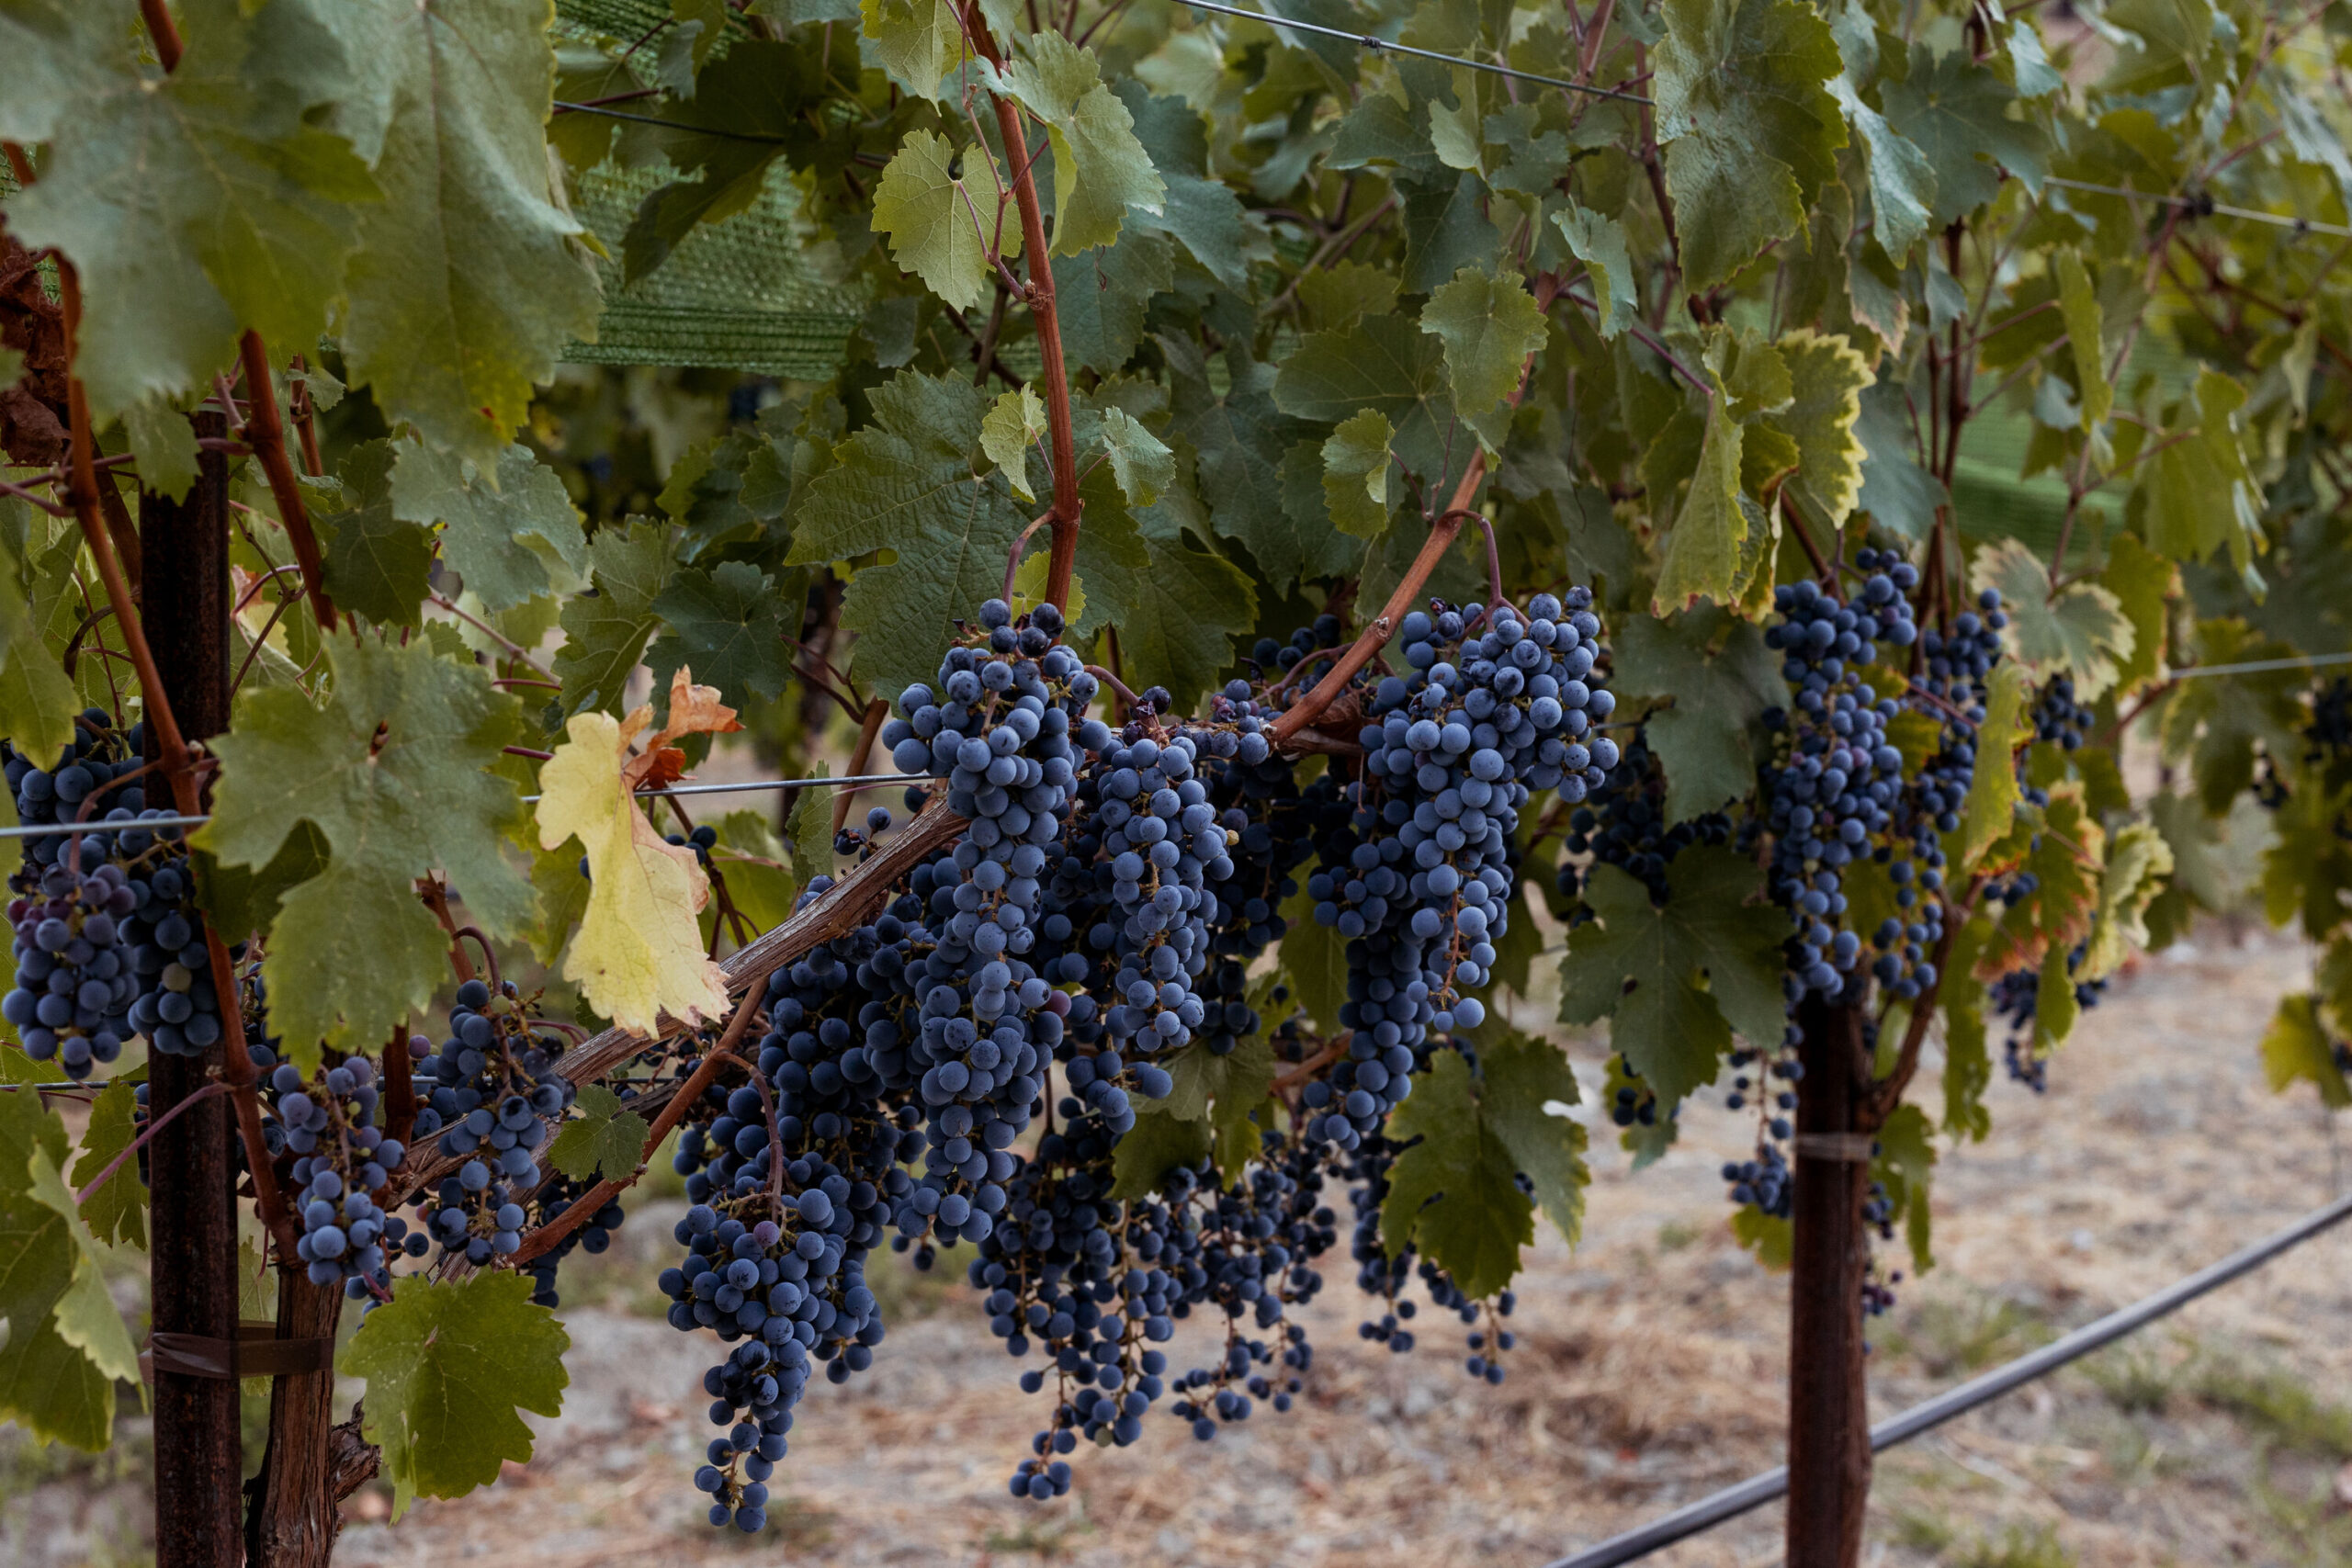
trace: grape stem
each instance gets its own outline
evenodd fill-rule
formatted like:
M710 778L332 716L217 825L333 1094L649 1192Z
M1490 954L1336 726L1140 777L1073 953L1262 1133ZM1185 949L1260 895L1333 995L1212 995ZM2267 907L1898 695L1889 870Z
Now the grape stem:
M1001 597L1010 605L1014 596L1017 571L1028 541L1039 527L1053 521L1054 513L1050 510L1032 521L1015 539L1008 553Z
M453 941L469 938L479 945L490 976L490 984L494 992L503 990L503 982L495 954L485 934L473 925L469 924L456 929L452 933Z
M336 625L336 612L325 591L323 558L300 493L298 479L288 451L285 429L277 400L266 348L258 333L249 329L241 336L240 346L249 408L242 429L259 457L300 569L302 581L321 628L333 631Z
M155 1118L99 1172L89 1184L74 1195L76 1207L85 1206L125 1162L163 1127L186 1111L213 1096L228 1092L228 1085L216 1080L180 1100L160 1116Z
M565 1237L639 1179L666 1137L714 1081L737 1049L763 998L763 988L754 984L742 997L718 1042L664 1106L649 1131L637 1169L625 1182L605 1179L556 1217L524 1238L518 1249L505 1259L508 1266L519 1269L560 1243Z
M1011 183L1022 221L1026 284L1021 292L1035 319L1048 424L1053 488L1052 546L1045 598L1057 608L1067 610L1082 512L1069 379L1060 333L1046 231L1034 176L1035 155L1030 151L1018 106L994 92L989 94L1005 157L1018 157ZM956 8L957 18L973 51L999 73L1004 68L1004 55L975 4Z
M1301 700L1278 716L1267 733L1275 747L1296 746L1295 738L1318 719L1345 686L1389 639L1430 575L1468 519L1480 515L1470 507L1487 469L1483 443L1473 455L1445 511L1431 525L1430 536L1378 616L1363 632L1329 673ZM1539 310L1547 311L1561 294L1558 277L1547 273L1537 277L1533 293ZM1527 356L1508 401L1515 409L1523 400L1535 360L1532 353Z
M852 869L818 898L721 962L729 988L759 987L770 976L821 943L845 934L873 916L890 897L892 886L931 855L948 846L967 824L967 819L936 801L887 841L879 852ZM673 1020L652 1038L617 1028L606 1029L567 1053L559 1068L561 1077L577 1086L604 1080L613 1071L685 1026ZM401 1199L431 1185L458 1163L453 1158L420 1166L403 1179Z
M1100 682L1111 687L1129 712L1141 705L1140 701L1117 675L1105 667L1088 663L1083 667L1086 672L1093 676Z
M1469 517L1476 515L1465 505L1484 476L1485 456L1483 449L1474 457L1453 497L1456 502L1435 521L1419 554L1376 618L1369 624L1306 696L1280 714L1268 730L1268 738L1277 748L1287 745L1323 714L1357 672L1387 642Z
M848 764L848 776L857 776L866 773L878 733L888 715L889 704L885 698L877 696L869 701L862 721L860 733ZM832 829L837 836L844 829L854 796L868 785L856 785L836 790L832 807Z

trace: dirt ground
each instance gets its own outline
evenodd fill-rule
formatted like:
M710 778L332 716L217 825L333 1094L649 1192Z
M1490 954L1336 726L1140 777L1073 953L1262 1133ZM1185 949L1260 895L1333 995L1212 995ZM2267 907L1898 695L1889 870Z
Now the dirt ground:
M1357 1338L1361 1308L1342 1260L1308 1318L1319 1350L1308 1393L1286 1417L1262 1412L1204 1445L1158 1414L1136 1448L1080 1455L1072 1495L1043 1506L1009 1497L1003 1483L1039 1417L962 1285L885 1269L893 1328L872 1372L805 1400L762 1538L708 1529L688 1480L707 1435L698 1378L708 1350L657 1320L650 1283L674 1209L647 1204L611 1254L564 1285L574 1382L530 1463L468 1499L420 1503L394 1525L379 1492L354 1498L337 1561L353 1568L405 1568L480 1557L519 1568L644 1563L1255 1565L1541 1564L1780 1461L1786 1290L1731 1241L1716 1167L1747 1134L1717 1099L1687 1111L1681 1144L1641 1174L1600 1137L1585 1239L1574 1254L1547 1230L1521 1282L1510 1381L1495 1389L1464 1376L1457 1326L1423 1320L1420 1349L1399 1357ZM2324 1202L2352 1174L2312 1097L2267 1091L2256 1046L2279 993L2306 984L2311 952L2292 939L2214 929L2120 978L2052 1066L2046 1097L1998 1081L1991 1141L1943 1153L1934 1195L1938 1269L1905 1285L1874 1345L1873 1412L1890 1414L2172 1280ZM2352 1226L2348 1224L2098 1357L1881 1458L1866 1562L1988 1568L2231 1563L2352 1565ZM121 1454L93 1467L0 1440L0 1562L41 1568L141 1560L141 1421L130 1416ZM1648 1560L1686 1568L1777 1562L1780 1514L1770 1507ZM1582 1038L1570 1046L1591 1099L1604 1050Z

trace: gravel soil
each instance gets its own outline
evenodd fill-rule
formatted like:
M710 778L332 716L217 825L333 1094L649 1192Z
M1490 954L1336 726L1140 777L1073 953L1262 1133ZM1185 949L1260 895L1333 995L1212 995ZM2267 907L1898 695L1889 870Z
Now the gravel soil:
M707 1435L698 1379L714 1342L675 1334L651 1314L673 1205L646 1204L608 1255L564 1283L573 1383L528 1463L466 1499L419 1502L396 1524L379 1490L353 1498L336 1562L353 1568L415 1568L476 1557L519 1568L635 1563L1253 1565L1541 1564L1781 1461L1787 1288L1733 1242L1716 1167L1753 1135L1713 1095L1687 1112L1681 1143L1639 1174L1599 1134L1585 1237L1574 1252L1546 1230L1523 1276L1508 1382L1492 1388L1464 1374L1459 1325L1422 1315L1418 1350L1399 1357L1357 1337L1362 1307L1340 1259L1325 1298L1306 1312L1318 1352L1307 1393L1285 1417L1267 1411L1203 1444L1161 1415L1133 1449L1080 1454L1073 1495L1045 1506L1012 1499L1004 1482L1041 1418L960 1281L878 1265L893 1327L871 1373L806 1397L761 1538L708 1529L688 1480ZM2264 1085L2256 1045L2279 994L2307 985L2311 951L2295 940L2217 927L2121 976L2052 1066L2046 1096L1997 1081L1990 1140L1943 1153L1934 1190L1936 1269L1900 1285L1896 1308L1874 1327L1872 1411L1883 1416L2167 1283L2326 1201L2352 1175L2310 1093L2276 1097ZM1881 1459L1865 1561L1977 1568L2233 1563L2352 1565L2352 1224L2102 1354ZM128 1416L119 1454L96 1467L40 1454L0 1430L0 1562L33 1568L142 1560L141 1421ZM1690 1568L1777 1563L1780 1514L1770 1507L1649 1560ZM1567 1042L1590 1100L1601 1078L1602 1043Z

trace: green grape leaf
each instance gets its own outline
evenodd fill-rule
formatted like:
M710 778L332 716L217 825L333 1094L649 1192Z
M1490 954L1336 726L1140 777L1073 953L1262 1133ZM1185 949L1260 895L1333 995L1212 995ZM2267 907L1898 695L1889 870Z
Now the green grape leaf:
M559 476L520 444L508 446L488 472L452 453L401 442L390 478L391 514L405 522L439 525L441 557L491 611L503 611L548 592L568 592L587 576L592 565L580 517Z
M2104 423L2112 411L2115 395L2107 373L2102 310L2095 283L2075 249L2062 246L2052 254L2052 268L2057 283L2058 298L2080 392L2082 428L2091 431Z
M834 870L833 834L831 825L831 792L820 788L803 791L794 802L785 823L785 835L789 844L792 861L804 885L818 875L831 875ZM808 775L820 780L831 776L830 764L820 761Z
M2132 630L2129 654L2116 658L2115 693L2120 700L2164 675L2168 606L2178 594L2179 573L2172 562L2148 549L2134 534L2120 530L2107 543L2108 561L2098 581L2110 594Z
M1276 375L1272 367L1250 361L1237 347L1226 355L1227 388L1221 392L1213 386L1199 348L1188 335L1171 333L1158 340L1170 364L1173 418L1163 435L1172 443L1189 443L1194 453L1194 486L1208 506L1212 525L1220 536L1240 542L1265 574L1269 592L1285 592L1299 579L1348 570L1360 557L1320 510L1302 522L1285 509L1283 476L1286 450L1304 439L1314 427L1282 414L1270 395ZM1307 449L1319 500L1319 440Z
M1726 409L1727 397L1720 393L1708 403L1695 468L1687 492L1666 539L1652 604L1653 614L1663 615L1705 598L1725 604L1734 598L1735 582L1750 525L1740 487L1744 428Z
M382 1450L384 1471L401 1504L417 1495L452 1498L497 1480L502 1463L529 1460L534 1435L516 1412L556 1416L569 1379L561 1360L571 1339L549 1310L531 1303L532 1280L507 1270L484 1270L462 1280L438 1283L414 1275L396 1281L393 1299L368 1314L343 1356L341 1371L366 1381L363 1433Z
M1446 385L1442 344L1412 322L1392 315L1368 318L1348 332L1307 333L1280 367L1272 389L1274 403L1283 413L1332 425L1368 408L1386 416L1394 431L1393 450L1408 470L1433 483L1469 460L1467 450L1448 454L1446 436L1453 408Z
M92 1234L56 1162L45 1148L36 1147L28 1162L30 1197L61 1218L74 1256L74 1280L56 1304L52 1325L60 1340L82 1353L102 1375L121 1382L139 1378L139 1360L129 1333L107 1289Z
M123 17L83 0L14 0L0 8L0 139L28 145L48 141L60 123L87 113L89 107L136 80Z
M126 1076L117 1076L93 1102L77 1158L69 1176L76 1192L88 1186L131 1142L139 1130L135 1120L136 1085ZM79 1211L95 1235L109 1244L144 1248L148 1242L145 1219L146 1190L140 1179L134 1157L119 1168Z
M1972 871L1990 846L2009 834L2021 796L2013 767L2004 764L2033 734L2030 688L2023 670L2006 660L1995 669L1987 684L1986 718L1975 728L1978 758L1996 760L1992 765L1975 767L1962 809L1959 844L1953 862L1955 872Z
M1849 77L1842 74L1827 85L1859 140L1865 155L1876 237L1890 257L1900 265L1929 227L1938 187L1935 172L1927 155L1861 99Z
M893 692L936 674L937 649L956 618L969 617L984 601L1001 593L1007 554L1030 520L1001 480L975 476L975 459L989 399L963 379L903 371L870 394L876 420L834 448L834 465L811 482L786 561L796 565L841 561L887 549L896 558L856 569L847 588L841 624L860 635L854 655L857 670L878 691ZM1091 514L1081 534L1082 547L1095 526Z
M911 130L882 173L874 196L872 225L876 232L889 236L891 254L902 270L915 274L941 299L959 311L973 309L987 291L993 270L990 251L978 217L979 204L972 199L958 172L961 157L945 138L923 130ZM1021 249L1018 225L1002 225L1001 254L1009 259ZM991 210L996 205L993 191L984 193Z
M1510 1030L1489 1031L1478 1044L1481 1087L1478 1108L1486 1122L1508 1152L1515 1167L1533 1184L1535 1202L1572 1247L1579 1238L1589 1171L1586 1164L1587 1134L1583 1126L1564 1114L1551 1113L1547 1105L1576 1106L1580 1097L1575 1076L1559 1049L1551 1043Z
M1345 260L1306 275L1297 283L1297 293L1308 321L1317 331L1345 331L1368 317L1388 314L1396 309L1400 282L1393 272Z
M1348 1000L1345 942L1334 928L1322 925L1314 917L1315 903L1306 887L1309 866L1302 866L1295 874L1300 889L1281 907L1287 926L1278 952L1283 973L1287 976L1297 1002L1310 1019L1330 1032L1340 1029L1340 1008Z
M792 912L800 879L790 861L790 854L762 814L748 809L727 813L717 824L718 841L710 852L717 875L725 879L729 899L758 931L781 924ZM705 914L715 923L719 915L715 903Z
M1762 875L1752 863L1728 850L1701 845L1678 854L1668 872L1668 899L1663 908L1653 905L1646 886L1611 865L1593 866L1584 896L1599 922L1577 928L1561 965L1561 1021L1586 1025L1609 1016L1612 1043L1668 1107L1713 1079L1735 1031L1752 1043L1769 1045L1779 1039L1785 1023L1780 981L1788 921L1779 909L1749 903L1762 890Z
M667 586L674 566L672 530L641 517L600 528L588 547L594 594L567 597L559 618L566 640L554 656L554 671L563 685L560 700L565 716L591 707L619 715L628 682L662 620L653 604Z
M1386 1136L1404 1146L1390 1168L1388 1190L1381 1210L1382 1242L1392 1258L1411 1243L1451 1275L1466 1296L1479 1300L1504 1289L1517 1272L1521 1250L1534 1239L1532 1201L1518 1189L1512 1154L1481 1113L1478 1093L1466 1061L1457 1051L1441 1051L1415 1083L1415 1092L1390 1114Z
M2037 1056L2046 1056L2067 1040L2083 1010L2074 989L2075 978L2067 960L2069 952L2064 943L2052 942L2043 955L2037 982L2037 1002L2033 1025L2033 1050Z
M1030 446L1046 435L1048 429L1045 403L1030 385L998 394L981 423L979 441L983 453L1003 474L1016 495L1028 502L1036 500L1028 479L1027 460Z
M240 693L231 730L211 742L222 763L211 819L191 840L230 865L266 867L304 820L323 833L332 857L322 871L284 894L264 965L275 1025L298 1065L315 1066L320 1043L378 1040L389 1020L424 1010L447 973L446 937L412 890L415 878L443 869L477 922L495 935L524 930L531 920L532 889L500 851L524 817L517 788L497 764L522 721L519 702L489 687L485 672L442 659L424 640L403 646L331 637L324 646L332 690L322 707L294 687Z
M1734 1237L1743 1248L1754 1254L1758 1264L1770 1272L1787 1271L1793 1264L1793 1224L1788 1218L1766 1214L1753 1203L1736 1210L1730 1224Z
M1139 509L1152 505L1176 480L1174 454L1142 423L1118 407L1105 409L1102 421L1102 440L1114 479L1130 506Z
M543 966L554 968L572 932L585 916L593 884L581 869L582 856L570 842L553 851L538 850L535 837L526 841L533 853L530 880L537 899L538 917L527 936L532 953Z
M429 527L396 516L393 494L395 447L390 441L368 441L350 450L341 466L343 508L312 515L325 559L324 587L335 606L383 626L415 629L421 623L422 604L429 589L435 541Z
M35 1190L40 1172L52 1172L67 1150L64 1126L33 1092L0 1093L0 1319L7 1325L6 1339L0 1343L0 1414L20 1423L43 1441L62 1441L87 1451L101 1451L112 1441L114 1381L60 1334L56 1314L87 1262L63 1213Z
M1635 616L1622 622L1615 639L1612 685L1622 702L1672 700L1672 706L1650 714L1643 723L1647 743L1667 770L1667 821L1677 823L1747 795L1755 786L1762 714L1789 702L1777 655L1765 646L1761 627L1713 605L1702 605L1663 619Z
M1377 539L1388 525L1391 511L1387 482L1393 430L1386 417L1377 410L1366 409L1339 423L1321 448L1323 495L1330 521L1344 533L1366 539Z
M285 893L325 870L329 858L326 841L316 827L307 821L300 824L268 863L259 869L225 865L200 849L196 852L198 903L232 941L243 941L248 933L266 932L275 920Z
M2049 149L2045 135L2033 121L2009 118L2006 112L2018 95L1992 68L1972 62L1966 51L1938 53L1922 41L1912 46L1908 73L1901 82L1889 81L1881 92L1888 123L1923 153L1935 176L1932 215L1937 226L1948 224L1993 198L1999 191L2004 168L2038 195Z
M151 396L122 411L122 433L130 446L142 488L175 501L183 500L198 477L199 446L194 426L185 412L162 396ZM0 361L0 386L17 378L4 361Z
M385 199L361 210L360 248L349 269L349 303L342 337L350 383L368 385L380 410L482 468L495 468L527 413L535 385L548 379L566 343L595 336L600 290L587 254L573 239L582 231L552 188L545 133L556 68L550 37L541 26L520 26L507 0L404 0L379 7L390 17L368 68L380 79L391 107L376 174Z
M1883 525L1909 540L1926 540L1949 496L1941 481L1923 468L1914 457L1904 389L1890 380L1875 384L1861 393L1860 412L1853 429L1866 454L1856 504Z
M2131 504L2143 514L2147 544L2156 554L2182 563L2200 559L2227 545L2233 564L2242 570L2249 566L2255 543L2261 537L2262 492L2250 469L2236 425L2248 394L2243 385L2211 367L2199 367L2192 396L2183 399L2167 422L2168 434L2186 438L2162 441L2145 460Z
M1213 1135L1212 1158L1227 1185L1238 1179L1245 1165L1260 1154L1260 1136L1250 1115L1266 1105L1277 1067L1272 1044L1261 1032L1238 1041L1231 1051L1221 1056L1208 1051L1204 1043L1195 1043L1163 1064L1175 1082L1169 1096L1148 1104L1152 1111L1187 1122L1207 1122Z
M2308 678L2299 672L2275 671L2182 682L2163 705L2160 734L2165 761L2175 762L2188 757L2206 816L2226 817L2235 797L2253 784L2257 750L2278 757L2299 756L2305 746L2299 734L2308 720L2295 690ZM2266 661L2293 657L2294 649L2255 632L2243 622L2224 619L2199 622L2194 638L2195 662L2208 665Z
M650 606L669 628L644 654L659 692L668 692L674 671L690 666L699 682L718 687L738 709L781 696L792 671L791 658L784 639L797 633L800 604L777 592L774 580L749 562L730 559L707 571L698 568L678 569Z
M630 1180L638 1169L650 1129L645 1118L626 1108L618 1097L601 1084L585 1084L579 1088L575 1107L582 1114L564 1122L548 1146L548 1160L558 1170L577 1182L601 1179L623 1183Z
M1509 399L1517 390L1526 359L1544 344L1546 333L1544 315L1516 275L1497 277L1476 268L1465 268L1432 293L1419 318L1421 330L1441 339L1455 407L1492 450L1500 450L1511 423Z
M374 198L377 185L345 141L311 123L311 115L349 89L351 67L336 37L296 0L245 8L231 0L191 0L181 17L186 52L170 76L152 80L126 68L96 72L85 60L64 77L99 89L55 122L39 183L9 198L9 228L29 248L54 246L76 265L85 306L75 360L94 415L103 423L146 400L191 392L236 359L239 333L249 327L279 344L308 344L325 325L358 234L353 206ZM122 59L127 40L119 29L95 51L97 58ZM22 21L39 21L43 7L10 9ZM39 116L47 85L30 89Z
M2267 1081L2274 1093L2282 1093L2298 1082L2308 1081L2315 1088L2323 1105L2332 1111L2352 1108L2352 1085L2328 1031L2324 1028L2314 998L2307 993L2284 997L2260 1044Z
M1182 98L1153 96L1141 81L1123 77L1110 86L1132 117L1135 135L1148 153L1165 187L1164 209L1156 220L1158 227L1179 242L1229 292L1243 299L1250 295L1250 265L1272 254L1263 231L1248 222L1242 202L1224 182L1208 176L1208 130L1201 115ZM1057 294L1064 288L1057 272Z
M1654 52L1657 139L1665 151L1665 180L1676 208L1683 290L1700 292L1724 282L1771 243L1797 233L1821 184L1837 176L1835 151L1846 143L1844 126L1827 85L1843 66L1830 28L1813 9L1791 0L1667 0L1660 11L1667 33Z
M1863 395L1874 381L1869 363L1845 338L1800 329L1785 335L1774 344L1789 375L1792 393L1787 405L1763 416L1763 423L1790 438L1798 452L1797 485L1827 516L1833 527L1842 527L1861 496L1866 453L1858 431Z
M1998 589L2009 621L2007 639L2017 659L2038 679L2054 671L2071 674L2082 702L2095 702L2116 683L2120 667L2132 655L2138 633L2112 591L2096 582L2075 582L2052 595L2051 575L2031 548L2013 537L1980 547L1972 571L1975 586Z
M1992 1081L1993 1066L1987 1043L1984 983L1975 976L1978 959L1995 930L1993 922L1981 915L1967 921L1959 931L1945 964L1938 998L1944 1010L1943 1128L1956 1140L1982 1141L1990 1134L1991 1121L1983 1099Z
M943 77L956 65L964 47L958 7L949 0L859 0L864 37L871 47L873 59L900 85L922 98L936 99Z
M1065 255L1116 242L1128 209L1135 207L1156 216L1163 213L1166 187L1134 130L1134 120L1125 104L1100 79L1100 62L1092 52L1051 29L1024 35L1022 53L1008 63L1001 79L1013 96L1046 125L1052 149L1055 181L1052 254Z
M71 681L46 647L40 628L46 608L28 588L28 575L11 541L0 531L0 729L30 756L53 757L74 741L74 718L83 705Z
M1611 340L1637 321L1640 298L1623 226L1615 220L1577 206L1571 200L1566 208L1552 216L1573 254L1587 266L1595 305L1598 331L1604 341Z
M1089 616L1117 626L1122 652L1134 669L1151 672L1156 683L1169 689L1179 707L1189 711L1199 697L1220 685L1233 658L1232 637L1250 634L1257 625L1257 594L1250 577L1224 557L1196 548L1177 527L1159 523L1157 511L1131 520L1124 517L1118 492L1096 476L1086 483L1085 528L1080 532L1081 570L1086 551L1132 553L1135 569L1089 571Z
M1889 1223L1902 1222L1915 1272L1923 1274L1933 1268L1929 1189L1937 1156L1933 1143L1933 1129L1925 1112L1917 1105L1898 1105L1875 1134L1879 1151L1873 1161L1873 1174L1885 1189Z
M1173 245L1164 236L1139 231L1124 235L1117 244L1053 258L1057 321L1069 364L1107 375L1125 365L1141 340L1150 301L1173 285Z
M1503 234L1486 211L1487 184L1476 175L1465 173L1457 181L1431 186L1399 181L1397 189L1405 203L1405 288L1408 293L1426 294L1466 266L1491 265L1503 250Z
M2338 830L2346 812L2352 812L2352 790L2326 788L2315 778L2291 793L2273 816L2274 840L2264 854L2261 882L2266 911L2272 923L2282 926L2300 918L2307 937L2317 940L2341 924L2352 889L2352 846Z
M739 38L692 83L690 91L667 72L673 96L665 117L630 124L628 157L631 162L649 163L653 155L695 177L662 185L643 197L621 240L624 280L633 285L660 267L696 228L742 213L760 201L772 169L781 158L817 155L823 136L819 104L829 92L831 73L854 71L854 45L845 30L821 29L791 41Z
M1211 1157L1215 1134L1206 1121L1183 1119L1147 1100L1137 1106L1135 1126L1120 1137L1113 1151L1113 1182L1108 1195L1113 1201L1132 1201L1147 1199L1157 1191L1169 1173L1180 1167L1193 1168Z
M2151 942L2145 913L2174 872L2174 855L2165 837L2155 825L2141 821L2118 829L2108 846L2091 936L2075 978L2084 982L2098 980L2117 972L2132 952L2145 950Z

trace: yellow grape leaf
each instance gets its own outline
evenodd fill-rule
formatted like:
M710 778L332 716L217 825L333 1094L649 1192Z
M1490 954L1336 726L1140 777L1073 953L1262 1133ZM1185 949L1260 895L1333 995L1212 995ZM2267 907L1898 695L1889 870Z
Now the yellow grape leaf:
M669 769L667 742L684 733L717 732L739 727L713 688L694 686L683 667L673 679L669 722L634 753L631 743L652 724L650 705L619 721L596 711L573 716L566 739L542 767L537 816L541 848L552 851L576 837L586 851L591 882L586 909L562 970L564 978L581 986L591 1006L623 1027L650 1033L662 1010L693 1022L714 1018L727 1007L723 975L706 954L696 917L709 897L709 884L691 847L667 844L632 795L636 784Z

